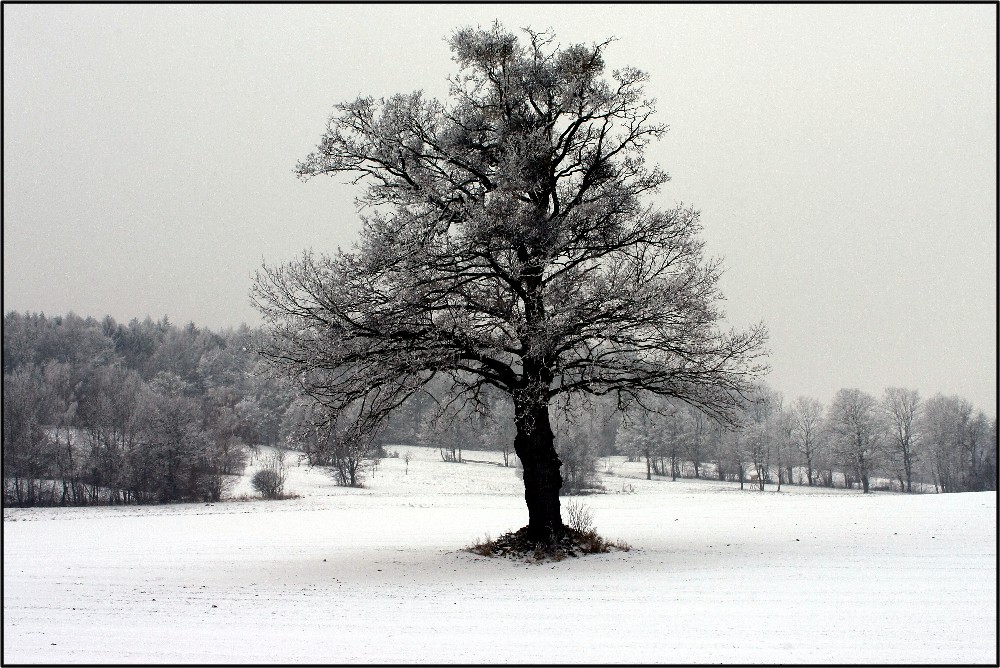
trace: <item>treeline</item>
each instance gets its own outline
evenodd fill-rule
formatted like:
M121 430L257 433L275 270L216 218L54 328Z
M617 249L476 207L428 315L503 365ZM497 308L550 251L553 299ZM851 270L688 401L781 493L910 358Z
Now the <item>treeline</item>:
M787 403L782 394L762 384L747 400L735 428L725 428L691 406L676 400L656 398L646 402L646 409L620 413L613 397L554 407L551 416L557 450L562 461L563 490L569 493L599 488L600 458L616 454L645 464L647 477L712 478L762 486L769 484L840 486L847 488L951 492L997 489L997 417L989 417L963 397L938 394L926 400L915 390L888 387L879 398L857 389L841 389L829 406L806 396ZM514 466L512 408L505 398L484 388L479 406L447 404L449 382L440 380L430 383L428 394L413 397L399 409L381 438L388 443L418 443L439 447L443 460L462 461L462 448L500 450L507 465Z
M644 408L620 413L613 397L554 407L551 416L556 448L562 462L563 491L569 493L599 488L600 458L621 454L645 464L647 478L713 478L760 486L787 484L884 490L951 492L997 490L997 422L962 397L938 394L926 400L915 390L888 387L879 398L857 389L840 389L829 406L805 396L786 403L781 393L761 384L747 400L734 428L720 425L695 408L677 400L658 398L647 400ZM501 450L505 464L514 465L512 407L504 398L483 389L480 405L445 409L448 383L442 381L430 386L430 396L404 403L387 431L389 442L416 442L439 447L444 460L461 461L461 448Z
M470 420L453 421L445 410L447 385L433 380L429 392L414 396L372 440L356 439L334 428L324 428L325 417L312 400L300 396L290 382L274 377L256 351L262 331L245 326L214 332L191 323L179 328L166 317L118 323L110 315L103 318L8 312L3 322L3 502L5 506L121 504L219 500L245 467L250 449L260 444L299 450L310 465L327 467L339 485L360 486L367 470L383 456L385 443L418 443L440 447L444 458L461 461L461 449L504 449L512 460L513 431L501 407Z
M242 474L247 457L246 444L277 443L282 419L294 396L286 384L269 376L253 350L253 338L260 334L244 326L217 333L191 325L176 327L167 318L119 323L109 316L101 320L73 315L51 317L10 312L3 319L3 501L5 505L73 505L218 500L236 475Z
M298 395L289 382L273 377L255 350L262 331L244 326L216 332L190 324L178 328L165 317L119 324L113 318L7 313L3 319L3 505L71 505L218 500L247 463L248 449L261 443L299 449L310 464L327 467L340 485L358 486L389 444L412 443L437 447L445 461L462 462L464 450L500 450L505 464L514 467L512 406L503 396L483 387L477 405L449 403L450 380L438 377L399 407L382 431L361 437L339 423L329 424L314 402ZM997 422L962 397L937 395L925 400L914 390L888 387L880 398L855 389L842 389L828 407L806 396L787 403L780 393L762 385L747 401L737 429L726 429L686 404L662 398L622 415L611 398L552 408L552 421L567 494L599 487L599 458L618 454L645 463L647 476L714 478L752 484L794 484L948 492L997 489Z
M915 390L889 387L878 397L857 389L841 389L827 407L814 398L800 397L787 403L780 393L762 385L747 402L739 427L728 431L706 419L700 412L675 402L663 401L653 405L655 412L644 413L620 428L615 443L620 452L646 461L648 473L677 477L686 473L699 477L708 475L762 486L769 483L857 487L868 493L874 486L884 490L953 492L997 489L997 417L989 417L962 397L938 394L926 400Z

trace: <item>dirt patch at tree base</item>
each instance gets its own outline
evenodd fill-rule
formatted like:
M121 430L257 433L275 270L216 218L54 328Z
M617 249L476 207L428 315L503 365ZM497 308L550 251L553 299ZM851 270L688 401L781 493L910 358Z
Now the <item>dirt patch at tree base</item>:
M632 547L622 541L610 541L598 535L595 530L580 531L573 528L564 526L560 535L554 537L549 541L539 541L529 536L528 526L491 540L488 535L485 540L466 548L470 553L493 558L505 558L530 562L560 561L568 557L576 557L588 554L606 553L613 551L629 551Z

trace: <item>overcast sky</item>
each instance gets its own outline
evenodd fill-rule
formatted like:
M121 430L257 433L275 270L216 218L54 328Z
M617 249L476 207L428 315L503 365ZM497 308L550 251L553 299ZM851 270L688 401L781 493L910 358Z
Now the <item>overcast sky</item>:
M789 399L808 394L826 403L843 386L879 394L889 384L961 396L996 415L997 141L996 5L367 5L4 5L4 133L3 310L116 317L120 322L147 315L217 328L261 322L247 299L252 275L261 264L290 261L307 247L322 252L349 245L359 229L351 187L326 178L300 183L292 170L316 145L334 104L363 94L383 96L419 89L444 98L447 75L455 71L445 39L456 27L500 21L510 28L553 29L562 44L618 38L608 52L609 67L632 65L650 73L649 91L670 131L647 155L673 176L656 200L663 208L682 202L700 208L710 254L724 258L728 321L738 327L762 320L770 327L771 384Z

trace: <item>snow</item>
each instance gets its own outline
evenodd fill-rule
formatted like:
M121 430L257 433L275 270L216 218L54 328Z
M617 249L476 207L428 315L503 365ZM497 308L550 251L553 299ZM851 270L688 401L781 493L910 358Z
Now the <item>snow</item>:
M512 468L482 463L444 463L436 450L401 446L390 450L411 451L408 475L402 458L385 459L365 489L341 489L323 471L292 465L287 487L298 499L158 506L4 510L4 663L485 663L997 663L996 494L910 495L789 487L761 492L713 481L645 481L643 465L614 461L614 475L603 475L607 493L576 498L591 508L601 535L630 543L634 550L541 564L482 558L461 550L487 534L495 536L526 523L521 483ZM465 452L471 459L501 461L498 453ZM234 494L251 494L245 479Z

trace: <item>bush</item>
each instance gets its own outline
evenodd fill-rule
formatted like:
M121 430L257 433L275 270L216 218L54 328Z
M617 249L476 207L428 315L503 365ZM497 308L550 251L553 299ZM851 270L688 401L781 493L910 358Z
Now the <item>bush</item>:
M281 475L275 469L260 469L252 476L251 483L253 488L265 498L274 499L279 497L283 491L283 486L284 482Z
M279 451L269 458L264 467L254 473L251 479L251 486L266 499L276 499L283 498L286 478L284 459L284 453Z

